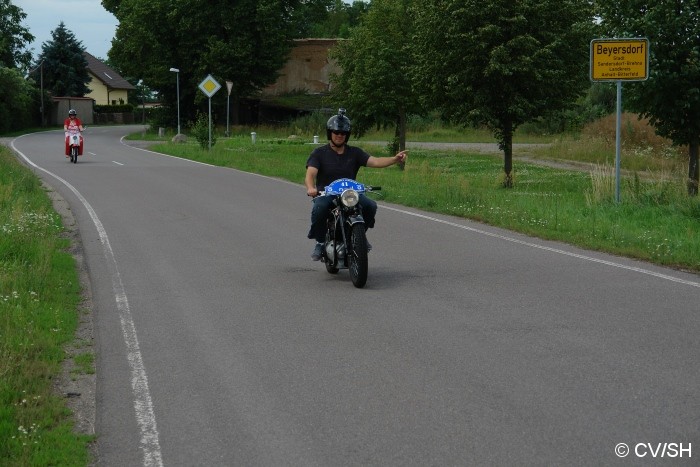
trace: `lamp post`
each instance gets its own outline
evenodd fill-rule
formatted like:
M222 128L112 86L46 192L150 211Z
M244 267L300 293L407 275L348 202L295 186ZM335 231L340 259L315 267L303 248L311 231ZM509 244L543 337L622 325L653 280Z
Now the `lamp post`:
M141 97L142 101L142 124L146 125L145 124L145 103L144 86L142 78L137 84Z
M179 74L180 70L177 68L170 68L169 72L175 72L176 74L177 98L177 110L178 118L177 116L178 121L177 126L178 126L177 130L177 134L181 134L180 121L180 107L179 86Z
M44 111L45 113L44 104L44 90L43 75L43 71L44 59L42 59L40 65L41 70L40 73L40 83L41 105L41 126L43 127L45 126L45 122Z
M43 66L46 59L42 59L37 67L33 69L28 72L27 76L32 73L33 73L38 69L40 69L40 92L41 104L40 108L41 118L41 126L44 127L45 125L45 118L44 99L43 70Z

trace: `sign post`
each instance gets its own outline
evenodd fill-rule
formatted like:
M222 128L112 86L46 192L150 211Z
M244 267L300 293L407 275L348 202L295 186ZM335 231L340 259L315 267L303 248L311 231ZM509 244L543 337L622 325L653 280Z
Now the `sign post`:
M228 80L227 79L226 84L228 92L227 101L227 123L226 136L228 137L230 136L229 125L229 121L230 101L230 97L232 89L233 83L232 81Z
M615 202L620 203L621 134L622 92L622 81L643 81L649 78L649 43L647 38L623 38L621 39L595 39L590 42L590 79L595 82L602 82L617 81L616 153L616 187Z
M212 120L211 101L211 97L222 87L210 74L199 84L199 88L209 99L209 144L208 149L211 150L212 136Z

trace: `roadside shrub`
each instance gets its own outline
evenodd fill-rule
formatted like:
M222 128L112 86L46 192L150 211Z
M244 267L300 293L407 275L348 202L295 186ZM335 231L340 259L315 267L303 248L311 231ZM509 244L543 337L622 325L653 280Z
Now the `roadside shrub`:
M198 113L195 121L191 127L191 136L195 138L199 144L203 149L207 149L209 146L209 118L207 114L202 113ZM216 136L212 131L211 142L212 148L216 143Z
M25 80L17 70L7 68L0 66L0 134L29 127L33 122L33 110L35 103L34 96L39 94L26 79Z

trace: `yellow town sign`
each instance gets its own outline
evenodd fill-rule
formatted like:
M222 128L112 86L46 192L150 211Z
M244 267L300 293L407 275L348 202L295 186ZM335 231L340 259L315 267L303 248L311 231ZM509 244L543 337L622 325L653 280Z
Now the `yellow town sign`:
M594 81L642 81L648 79L649 65L649 46L648 39L642 38L632 39L594 39L590 45L590 78Z

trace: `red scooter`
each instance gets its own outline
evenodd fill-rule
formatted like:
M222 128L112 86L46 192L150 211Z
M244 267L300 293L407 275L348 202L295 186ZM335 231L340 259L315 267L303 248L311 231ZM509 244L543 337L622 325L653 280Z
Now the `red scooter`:
M65 133L66 157L70 157L70 162L77 163L78 157L83 155L83 146L84 142L83 137L80 131L76 129L77 130L70 130Z

